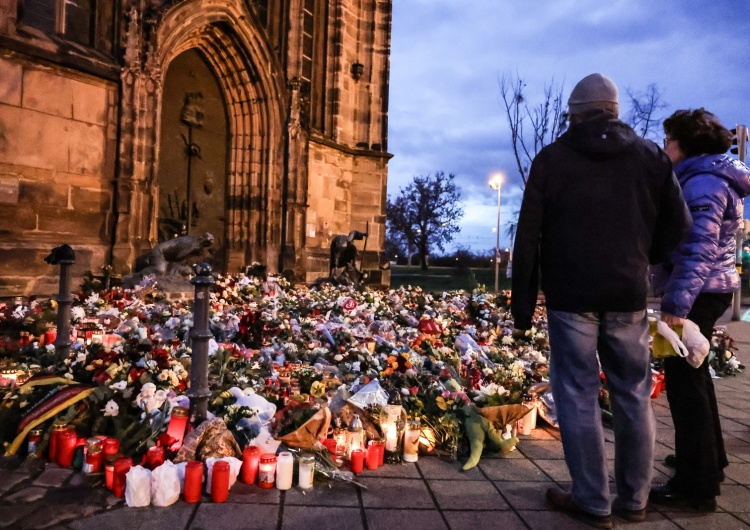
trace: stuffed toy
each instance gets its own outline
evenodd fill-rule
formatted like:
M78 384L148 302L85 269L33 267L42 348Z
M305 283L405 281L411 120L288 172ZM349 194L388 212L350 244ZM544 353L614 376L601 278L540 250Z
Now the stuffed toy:
M523 405L503 405L471 409L465 422L466 431L470 444L470 457L461 469L465 471L474 468L479 462L485 446L492 450L498 451L504 455L514 449L519 440L516 436L503 436L502 428L510 425L530 412L529 408Z

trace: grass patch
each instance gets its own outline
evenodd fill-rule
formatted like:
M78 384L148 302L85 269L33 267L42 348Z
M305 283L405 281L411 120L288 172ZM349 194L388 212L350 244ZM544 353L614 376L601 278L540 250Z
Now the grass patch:
M419 266L407 267L409 266L391 266L391 287L395 288L408 285L420 287L426 291L439 293L444 291L459 290L470 290L478 284L483 284L489 292L494 289L495 268L477 268L469 269L454 267L431 267L424 272ZM511 280L506 277L505 269L500 269L499 274L499 289L507 289L511 288Z

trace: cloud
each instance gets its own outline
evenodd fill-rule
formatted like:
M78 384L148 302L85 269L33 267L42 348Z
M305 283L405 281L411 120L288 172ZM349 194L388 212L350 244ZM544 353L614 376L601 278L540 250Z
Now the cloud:
M627 112L626 89L641 91L654 82L663 93L666 116L677 109L704 106L716 114L729 126L750 122L750 50L745 36L750 34L750 2L743 0L609 0L538 0L532 4L491 0L399 0L394 2L389 111L389 151L395 155L389 163L389 194L394 194L415 176L442 171L456 174L470 212L462 223L464 236L491 248L494 244L493 196L486 183L492 173L503 170L509 178L502 194L508 197L510 214L520 201L521 184L510 144L510 136L501 106L498 80L505 72L517 73L527 82L528 98L537 101L545 84L553 81L564 86L565 98L577 80L597 70L611 76L620 86L622 113Z

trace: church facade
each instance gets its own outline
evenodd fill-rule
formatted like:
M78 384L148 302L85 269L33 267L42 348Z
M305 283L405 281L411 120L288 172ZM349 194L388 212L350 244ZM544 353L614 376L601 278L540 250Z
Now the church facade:
M137 256L159 243L179 235L214 235L213 260L216 270L233 273L255 262L307 282L328 272L329 246L335 236L358 230L369 234L360 244L364 268L373 270L376 282L388 283L378 268L384 243L388 151L386 145L392 0L0 0L0 296L55 293L57 270L42 261L52 248L67 242L77 252L73 278L109 267L117 274L129 274Z

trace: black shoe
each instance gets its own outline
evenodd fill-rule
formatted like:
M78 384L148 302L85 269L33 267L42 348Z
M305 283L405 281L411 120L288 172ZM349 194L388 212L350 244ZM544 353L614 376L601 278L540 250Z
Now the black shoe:
M688 507L700 512L715 512L717 507L715 497L701 498L689 497L672 489L669 485L657 485L651 488L649 495L649 499L652 503L669 506L682 507Z
M677 465L677 460L675 454L670 454L665 457L664 461L664 465L671 468L676 469ZM718 480L721 482L725 482L725 474L722 468L721 470L720 468Z
M646 518L647 510L648 509L644 508L640 510L632 510L622 509L618 510L617 515L629 522L643 522Z
M572 500L570 494L557 487L552 487L547 490L546 495L546 500L559 509L567 513L572 517L592 527L607 530L615 527L611 515L599 515L593 514L577 506Z

